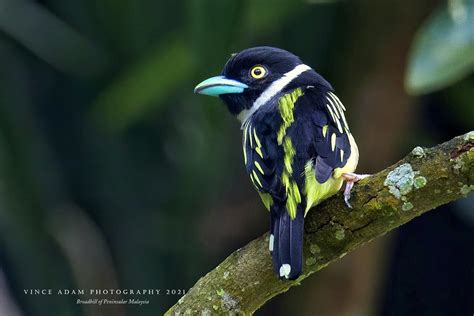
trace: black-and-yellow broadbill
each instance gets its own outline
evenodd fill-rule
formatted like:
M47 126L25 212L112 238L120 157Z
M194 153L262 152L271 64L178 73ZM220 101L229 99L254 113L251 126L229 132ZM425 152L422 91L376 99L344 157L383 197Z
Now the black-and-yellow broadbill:
M270 228L269 249L272 255L275 273L282 279L295 279L301 274L304 224L305 215L314 206L334 194L341 188L343 181L347 182L344 194L347 206L350 195L350 190L354 183L363 177L354 173L358 162L358 149L345 118L345 107L335 93L331 85L319 74L293 54L285 50L272 47L253 47L232 55L225 65L221 75L207 79L196 86L195 92L212 96L219 96L225 103L232 114L240 120L243 133L243 154L246 170L265 207L270 211Z

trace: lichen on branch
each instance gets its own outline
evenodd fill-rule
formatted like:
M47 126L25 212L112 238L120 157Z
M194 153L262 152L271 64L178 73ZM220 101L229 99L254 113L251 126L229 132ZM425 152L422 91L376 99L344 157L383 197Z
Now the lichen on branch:
M217 314L248 315L253 313L271 298L286 291L292 286L297 285L311 274L321 269L365 243L405 223L422 214L439 206L466 196L474 189L474 132L470 132L432 148L416 147L410 154L394 165L359 182L354 188L351 201L353 207L350 211L345 207L342 195L338 194L317 206L305 218L304 272L296 281L281 281L274 274L270 255L268 251L268 233L254 240L242 248L235 251L213 270L203 277L172 307L168 311L165 315L212 315Z

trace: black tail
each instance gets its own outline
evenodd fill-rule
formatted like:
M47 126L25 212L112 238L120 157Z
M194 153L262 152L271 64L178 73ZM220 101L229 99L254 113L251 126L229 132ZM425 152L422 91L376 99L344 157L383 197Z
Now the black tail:
M280 207L274 206L271 210L271 215L270 242L269 246L273 261L274 271L281 279L295 279L301 274L302 268L302 255L303 243L304 221L304 210L298 208L297 214L295 219L291 219L285 207Z

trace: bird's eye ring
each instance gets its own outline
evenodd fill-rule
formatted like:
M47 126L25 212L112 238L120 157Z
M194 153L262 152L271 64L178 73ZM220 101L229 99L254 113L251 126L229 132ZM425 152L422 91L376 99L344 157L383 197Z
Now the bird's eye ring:
M252 67L250 71L250 76L255 79L259 79L263 78L267 75L267 71L265 67L260 65L255 65L257 66Z

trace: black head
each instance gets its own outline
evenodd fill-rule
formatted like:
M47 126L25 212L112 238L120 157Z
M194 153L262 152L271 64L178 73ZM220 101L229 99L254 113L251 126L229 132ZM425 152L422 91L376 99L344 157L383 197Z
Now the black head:
M322 77L312 70L301 61L299 57L285 50L277 48L265 46L246 49L232 56L225 65L221 76L211 78L202 82L196 87L195 91L199 93L215 96L219 96L226 104L232 114L239 115L242 111L251 109L254 105L256 100L265 92L269 93L270 87L278 89L275 95L295 88L304 86L322 84L330 86ZM291 79L285 84L277 87L271 85L284 77Z

